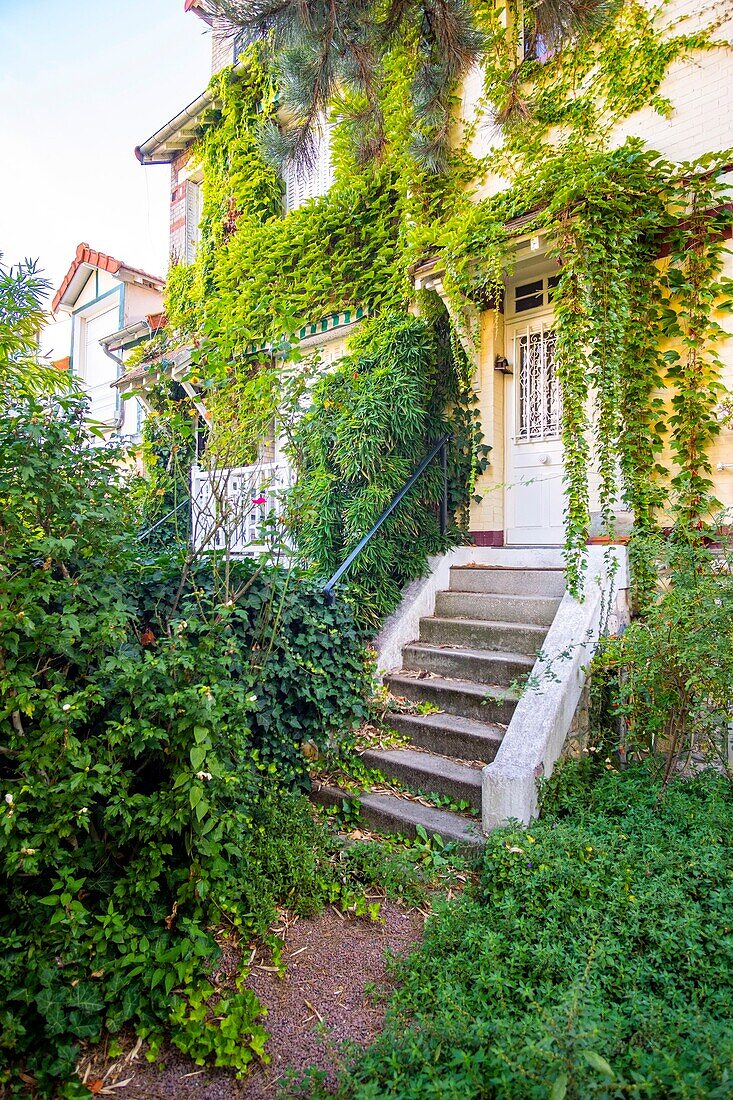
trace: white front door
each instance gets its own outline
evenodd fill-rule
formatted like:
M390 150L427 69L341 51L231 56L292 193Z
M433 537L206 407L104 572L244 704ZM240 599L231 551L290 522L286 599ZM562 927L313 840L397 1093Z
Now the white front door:
M562 544L564 538L563 521L564 510L561 429L561 396L555 368L555 334L548 318L534 319L507 327L507 356L512 364L513 376L507 379L506 405L507 413L506 433L507 447L505 505L506 544L543 546Z

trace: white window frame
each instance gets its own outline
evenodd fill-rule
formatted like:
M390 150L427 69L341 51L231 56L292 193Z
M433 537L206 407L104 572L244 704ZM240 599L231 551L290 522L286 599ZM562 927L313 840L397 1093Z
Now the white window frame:
M187 178L185 185L185 253L184 258L186 266L192 264L195 260L201 233L200 226L203 209L202 177L197 179L197 175Z
M521 322L526 318L532 318L552 310L552 293L560 276L556 268L539 274L517 276L508 286L506 296L506 313L507 319L511 318ZM517 288L528 286L536 283L541 283L541 287L535 294L541 297L541 304L525 310L517 310ZM549 284L553 280L553 285Z

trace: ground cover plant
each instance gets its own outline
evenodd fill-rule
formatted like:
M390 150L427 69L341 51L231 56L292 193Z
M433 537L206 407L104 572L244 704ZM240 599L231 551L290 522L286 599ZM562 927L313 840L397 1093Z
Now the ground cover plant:
M713 771L672 783L662 797L661 783L643 766L606 772L582 763L568 765L550 785L542 818L527 829L508 827L489 836L479 885L458 899L440 904L427 924L424 943L396 971L402 983L392 1002L385 1032L344 1077L337 1095L355 1100L390 1096L405 1100L490 1098L639 1097L729 1097L733 1091L731 887L733 799L728 781Z
M307 782L304 740L321 746L363 717L370 680L363 645L344 604L329 610L317 590L290 574L247 566L218 570L169 557L149 557L136 536L119 452L91 444L83 402L75 395L51 398L24 393L22 387L4 392L0 431L0 845L0 1084L7 1090L49 1096L89 1094L72 1076L80 1044L127 1025L152 1040L166 1028L180 1050L241 1072L264 1048L258 1000L240 984L218 991L208 980L222 930L233 940L266 932L279 903L306 914L327 900L353 905L359 881L333 862L331 843L295 790Z

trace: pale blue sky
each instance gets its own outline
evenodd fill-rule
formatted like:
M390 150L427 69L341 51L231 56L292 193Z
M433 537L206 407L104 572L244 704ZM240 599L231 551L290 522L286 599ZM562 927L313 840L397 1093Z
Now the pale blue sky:
M210 39L205 24L192 13L185 14L182 0L0 0L0 247L6 264L27 256L38 257L55 287L65 275L79 241L156 274L166 275L168 240L169 168L165 166L140 167L133 149L205 89L210 73Z

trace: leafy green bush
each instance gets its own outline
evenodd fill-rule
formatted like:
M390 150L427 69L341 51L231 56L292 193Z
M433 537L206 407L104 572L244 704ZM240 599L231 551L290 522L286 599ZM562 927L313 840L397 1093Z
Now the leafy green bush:
M396 971L403 984L395 996L384 1033L342 1080L339 1097L462 1100L482 1098L646 1097L729 1097L733 1092L733 1032L730 1023L733 947L730 932L733 801L728 783L712 772L672 784L665 793L643 768L603 774L593 784L583 780L584 765L569 765L549 793L546 816L528 829L506 828L488 838L480 885L460 899L442 904L427 924L424 944Z
M181 1049L242 1071L263 1045L256 1001L240 989L219 1002L205 975L218 950L212 930L223 922L239 933L265 932L281 900L307 911L339 887L304 804L281 791L306 776L300 744L305 737L322 744L361 716L368 682L362 646L345 607L331 610L287 574L250 572L221 604L212 569L176 575L168 564L140 562L117 451L91 446L81 400L71 396L53 404L17 394L0 422L0 846L0 1083L21 1068L34 1077L41 1095L58 1095L56 1082L72 1072L79 1042L128 1025L151 1035L167 1024Z
M598 665L608 684L611 713L604 718L625 723L624 751L628 754L664 756L667 775L693 751L721 764L727 761L728 726L733 718L733 563L728 547L707 547L697 538L689 541L679 533L670 541L650 540L644 549L646 559L653 562L659 572L657 590L648 594L643 614L618 637L606 645Z
M253 746L268 771L291 783L306 782L302 745L309 742L321 749L338 743L367 717L372 686L370 665L349 605L342 601L327 606L321 584L303 572L264 564L252 559L218 562L213 556L193 562L180 591L184 557L174 551L145 561L139 580L139 603L143 621L156 639L170 629L170 623L185 624L184 634L226 639L221 643L230 654L232 678L246 687L251 701L247 721ZM225 606L233 595L232 607Z
M425 321L406 315L394 315L367 325L352 341L352 353L314 386L312 405L295 429L294 447L299 476L293 506L298 550L325 575L334 571L403 486L426 453L428 446L452 427L444 412L450 399L457 398L457 385L449 347ZM440 463L437 458L355 561L347 577L359 622L373 626L398 605L403 585L424 573L429 555L446 549L466 536L455 524L445 537L440 535L437 510L442 490ZM473 438L467 445L462 433L452 448L449 509L452 516L466 509L475 450Z

